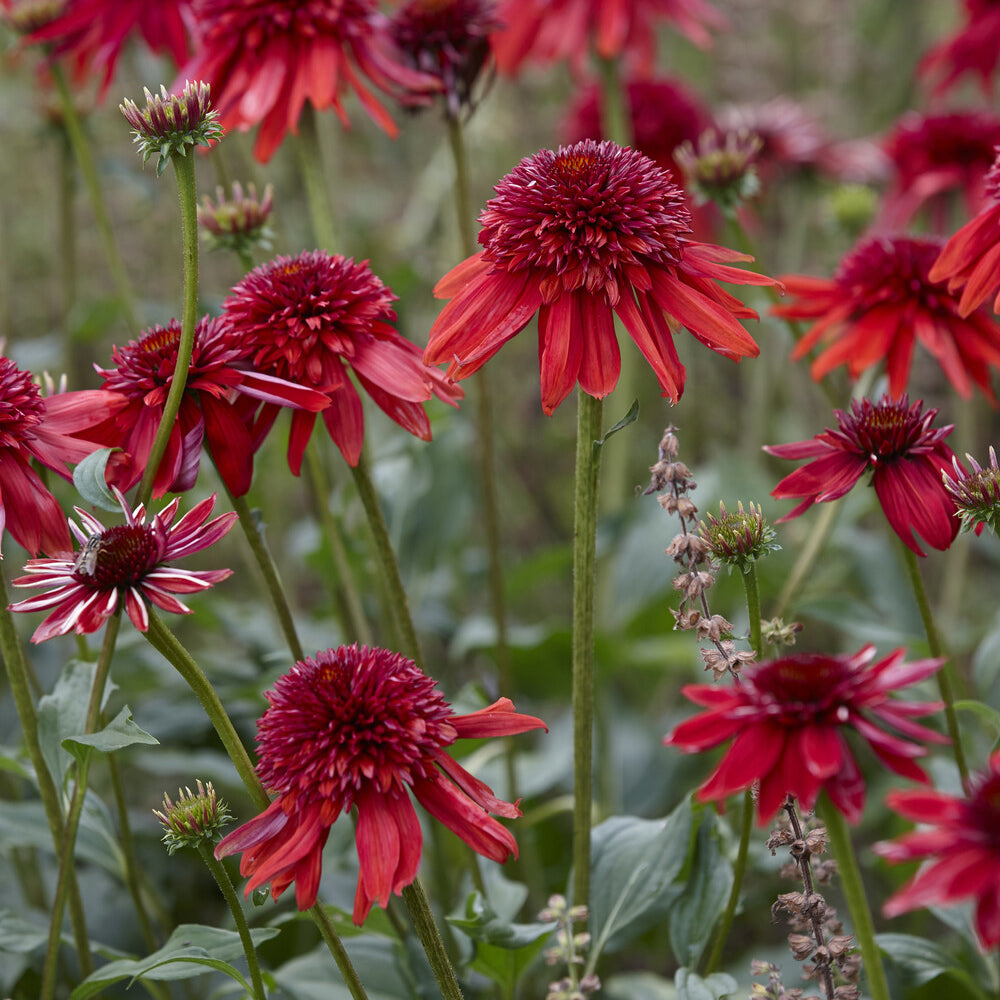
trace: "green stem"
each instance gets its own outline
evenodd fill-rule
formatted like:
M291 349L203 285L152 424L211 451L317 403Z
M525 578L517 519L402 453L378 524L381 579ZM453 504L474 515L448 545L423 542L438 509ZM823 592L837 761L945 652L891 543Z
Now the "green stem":
M463 1000L463 995L434 919L428 900L419 879L415 879L412 884L403 888L402 897L408 908L412 922L426 954L440 989L442 1000Z
M155 478L173 432L184 394L193 351L198 307L198 252L197 207L194 155L192 151L188 155L172 157L179 198L183 252L184 289L180 340L171 384L137 496L138 503L148 503Z
M307 101L302 110L299 120L299 133L295 145L304 186L314 236L320 249L332 252L336 245L336 235L333 221L334 215L324 172L322 149L317 128L315 108Z
M750 637L750 643L758 662L763 659L763 650L761 624L761 610L756 563L752 560L741 574L743 580L749 617Z
M308 444L306 451L307 472L316 508L330 552L332 561L337 577L337 595L346 632L352 639L369 646L372 641L372 631L364 612L361 596L343 541L341 526L330 510L329 493L322 461L314 440Z
M590 875L590 842L592 803L592 760L594 697L594 624L595 554L600 452L595 444L601 438L602 418L602 401L588 395L580 388L578 392L578 412L574 512L572 674L572 703L574 727L574 812L573 835L574 901L575 905L589 905Z
M798 556L777 600L774 611L775 617L782 617L791 599L799 593L804 580L810 572L832 529L839 510L839 501L823 502L815 519L812 530L804 546L800 548Z
M65 827L58 790L43 756L38 735L37 716L31 693L28 665L14 626L5 578L0 571L0 651L23 734L55 848L58 854L65 837ZM69 912L78 962L83 976L89 975L93 968L85 916L74 870L69 871Z
M851 916L855 936L861 948L865 971L872 1000L891 1000L880 952L875 940L874 926L846 820L823 793L817 805L817 812L826 828L833 855L837 862L841 885Z
M420 649L405 590L383 512L369 470L367 457L363 451L358 463L351 471L374 539L376 557L381 575L388 592L392 612L402 639L403 647L400 652L414 660L419 669L423 669Z
M40 996L41 1000L50 1000L54 997L63 918L73 872L76 837L86 797L91 751L77 761L73 792L59 850L59 873L51 909L48 943L44 962ZM93 733L99 721L104 694L121 620L120 608L106 621L104 639L95 671L85 718L83 733Z
M967 791L969 786L969 771L962 744L957 715L954 706L954 680L952 666L942 643L928 599L916 554L900 540L900 545L908 575L922 619L932 657L944 657L945 661L936 674L942 700L945 706L946 727L952 743L952 748L963 786Z
M57 60L49 62L49 69L59 97L64 124L89 195L96 225L100 236L109 269L130 328L137 331L141 327L133 293L122 259L118 251L107 206L102 193L92 150L85 134L71 96L63 68Z
M257 522L244 496L237 497L226 487L231 504L236 512L245 537L264 579L265 585L293 659L297 661L304 659L304 652L298 637L291 608L276 565Z
M256 951L245 916L234 888L227 871L222 862L215 858L211 844L203 840L199 840L197 851L214 878L228 905L242 943L250 974L254 1000L266 1000L266 993L261 975Z

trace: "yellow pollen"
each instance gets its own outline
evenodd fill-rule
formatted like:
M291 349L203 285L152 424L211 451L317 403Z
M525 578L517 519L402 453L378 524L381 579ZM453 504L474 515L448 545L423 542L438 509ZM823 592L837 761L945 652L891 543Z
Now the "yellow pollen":
M145 353L155 353L169 349L177 349L181 334L180 328L173 329L167 328L155 330L142 338L139 345Z
M569 154L563 153L556 156L556 167L562 177L570 178L580 175L593 166L595 159L592 155L580 153Z

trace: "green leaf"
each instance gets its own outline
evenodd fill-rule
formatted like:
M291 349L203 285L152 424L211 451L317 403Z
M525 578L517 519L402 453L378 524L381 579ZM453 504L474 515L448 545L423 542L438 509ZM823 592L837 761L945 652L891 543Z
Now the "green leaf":
M237 981L252 995L252 990L243 977L229 962L243 956L243 947L237 932L200 925L183 924L178 926L162 948L143 959L110 962L87 977L70 995L70 1000L84 1000L97 995L110 985L123 979L129 979L129 987L138 979L169 981L193 978L210 970L222 972ZM276 936L280 932L273 928L260 928L250 931L255 946Z
M501 995L512 996L520 978L546 945L549 931L545 931L545 935L524 946L514 949L510 947L482 942L476 944L474 959L469 963L472 969L486 976L501 987Z
M683 870L689 853L692 830L691 804L686 800L665 819L648 820L631 817L614 817L597 826L592 832L591 930L594 942L591 952L592 962L602 952L619 948L669 913L685 887L674 883Z
M62 746L81 761L93 750L105 753L110 753L135 744L158 745L159 741L140 727L133 721L130 709L125 705L112 722L99 732L66 737L62 741Z
M408 985L399 960L398 944L379 937L362 936L349 939L343 943L364 986L369 1000L415 1000L416 994ZM337 975L327 947L321 944L310 953L290 960L274 971L274 981L282 997L288 996L292 1000L352 1000L350 992Z
M714 973L703 979L687 968L681 967L675 975L675 983L678 1000L722 1000L733 995L738 989L738 982L731 976L724 973Z
M677 991L673 983L651 972L632 972L615 975L602 982L601 996L606 1000L677 1000Z
M9 909L0 910L0 951L27 954L46 945L48 938L48 929L28 922L16 915Z
M22 778L31 780L31 772L17 756L15 756L16 751L11 750L7 751L0 751L0 771L10 772Z
M625 415L611 427L607 430L603 438L594 442L593 445L595 455L602 448L610 437L636 421L639 414L639 403L638 399L634 399L629 409Z
M1000 737L1000 712L981 701L969 699L963 699L954 702L955 711L965 711L975 716L989 733L994 743L994 748Z
M122 507L107 485L105 474L106 465L112 453L121 450L120 448L103 448L92 453L75 466L73 473L74 485L81 496L90 504L103 510L121 513Z
M948 975L959 981L973 996L985 998L985 994L966 969L956 963L955 958L934 941L912 935L895 933L876 934L876 943L889 959L902 970L910 987L919 987L943 975Z

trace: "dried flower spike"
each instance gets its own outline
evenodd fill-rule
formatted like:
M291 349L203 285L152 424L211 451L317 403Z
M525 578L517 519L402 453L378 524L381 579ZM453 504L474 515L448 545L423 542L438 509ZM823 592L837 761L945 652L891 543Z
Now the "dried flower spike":
M737 566L742 572L747 573L755 561L770 552L781 548L773 542L775 533L763 516L761 507L750 502L748 511L740 501L736 512L729 512L721 501L719 517L708 514L708 522L700 521L700 537L709 547L716 558L730 566Z
M255 248L269 253L273 247L274 233L268 222L273 208L273 185L267 184L263 196L259 198L255 185L250 183L245 191L237 180L232 186L231 197L222 186L217 187L215 203L206 195L197 213L198 223L210 249L228 249L242 256L250 254Z
M193 793L190 788L179 789L176 803L165 793L161 810L153 810L165 830L162 841L171 855L182 847L189 846L196 849L203 842L214 843L218 840L222 829L232 818L225 802L217 798L216 791L210 781L204 784L199 778L196 783L197 792Z
M186 156L188 147L197 145L208 147L222 137L224 131L218 119L218 113L212 109L208 83L187 81L180 95L171 95L162 84L159 97L144 88L147 105L142 110L128 98L118 107L130 125L144 165L152 154L158 153L157 176L161 175L167 164L175 155Z
M984 469L970 454L966 455L973 471L966 473L958 463L957 459L953 458L954 476L943 472L943 480L946 489L953 499L964 531L974 530L979 533L985 524L995 533L1000 533L1000 470L994 446L989 446L990 466Z

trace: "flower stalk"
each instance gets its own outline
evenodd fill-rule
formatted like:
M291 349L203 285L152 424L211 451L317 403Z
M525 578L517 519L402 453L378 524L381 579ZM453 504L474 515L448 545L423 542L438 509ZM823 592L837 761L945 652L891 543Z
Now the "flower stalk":
M406 904L415 930L430 964L441 992L442 1000L463 1000L463 995L432 913L428 899L419 879L415 879L411 884L403 888L402 896Z

